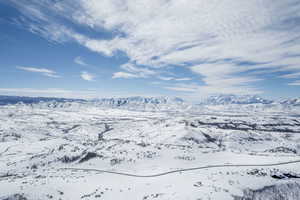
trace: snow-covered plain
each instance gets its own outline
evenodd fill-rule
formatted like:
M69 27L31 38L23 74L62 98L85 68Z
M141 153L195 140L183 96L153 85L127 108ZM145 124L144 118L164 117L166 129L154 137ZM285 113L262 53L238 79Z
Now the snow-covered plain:
M98 102L45 102L29 104L0 105L0 200L63 199L74 200L78 199L135 200L167 199L171 200L224 199L275 199L300 199L300 110L298 106L286 106L271 103L202 105L189 105L179 101L174 104L159 101L151 104L134 104L134 106L111 106L107 99L104 104Z

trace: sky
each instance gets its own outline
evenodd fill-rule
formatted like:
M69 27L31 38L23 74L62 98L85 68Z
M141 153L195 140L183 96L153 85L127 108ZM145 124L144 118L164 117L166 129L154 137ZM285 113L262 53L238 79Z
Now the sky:
M57 0L0 0L0 95L43 96L77 98L89 98L139 96L176 96L194 100L216 94L258 95L274 99L296 97L300 97L300 0L294 0L167 0Z

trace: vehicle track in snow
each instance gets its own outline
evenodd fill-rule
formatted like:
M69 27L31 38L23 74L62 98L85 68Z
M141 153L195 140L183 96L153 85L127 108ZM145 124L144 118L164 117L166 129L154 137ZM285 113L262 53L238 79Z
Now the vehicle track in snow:
M65 170L82 171L89 172L87 171L96 172L105 173L118 175L125 176L141 178L152 178L177 173L191 171L206 169L217 168L236 167L269 167L285 165L291 164L300 163L300 160L294 160L296 161L291 161L275 163L265 164L232 164L214 165L210 165L198 167L180 169L168 171L156 174L148 175L142 175L127 173L110 171L108 170L104 170L88 168L61 168L58 170Z

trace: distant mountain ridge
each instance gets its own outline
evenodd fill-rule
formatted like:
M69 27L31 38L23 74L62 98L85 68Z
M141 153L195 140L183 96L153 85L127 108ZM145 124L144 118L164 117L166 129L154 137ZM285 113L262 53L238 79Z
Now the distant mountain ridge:
M190 107L190 104L186 103L183 99L176 97L145 97L135 96L137 97L117 98L108 98L96 99L91 102L96 106L114 108L119 108L131 110L146 110L150 111L161 110L175 110L173 111L179 110L186 109Z
M193 105L180 98L176 97L143 97L139 96L119 98L102 98L90 100L78 99L59 98L43 97L35 97L13 96L0 96L0 105L18 104L18 103L22 104L31 105L39 104L43 106L52 107L68 107L76 105L76 106L80 105L85 106L91 105L95 106L115 108L136 109L154 110L167 109L177 109L186 108ZM253 104L268 105L295 106L300 106L300 98L294 98L275 101L266 99L255 95L213 95L199 102L198 105L241 105L255 105Z
M300 98L292 98L290 99L281 100L280 103L280 104L287 105L300 106Z
M33 97L4 96L0 96L0 105L14 105L18 104L23 105L28 105L32 107L39 108L50 108L54 109L75 108L87 108L93 106L107 108L116 108L132 110L143 110L154 111L171 110L175 111L178 110L187 109L191 106L182 99L177 97L140 97L140 96L124 98L103 98L90 100L76 99L53 98Z
M205 105L219 105L238 104L269 104L274 103L274 101L266 99L263 98L256 95L235 95L231 94L229 95L214 95L207 98L200 102L200 104Z
M134 96L136 97L118 98L108 98L96 99L92 101L99 104L115 106L117 107L130 104L151 104L155 105L162 104L171 104L176 103L180 104L184 103L184 100L180 98L176 97L172 98L173 97L146 97Z
M64 103L62 102L71 102L86 101L82 99L72 99L64 98L46 97L35 97L17 96L10 96L0 95L0 105L4 105L21 103L26 104L32 104L44 102L50 102L52 101Z

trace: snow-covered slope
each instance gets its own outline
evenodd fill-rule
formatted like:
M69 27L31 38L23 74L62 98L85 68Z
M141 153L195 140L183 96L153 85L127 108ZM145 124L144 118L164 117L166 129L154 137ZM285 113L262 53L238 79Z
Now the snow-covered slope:
M31 104L19 104L0 106L0 199L4 200L85 199L95 199L116 200L120 199L141 200L149 200L216 199L221 200L250 199L255 195L257 199L276 198L269 191L278 192L283 199L290 199L294 196L298 197L300 170L300 133L300 111L287 109L283 106L275 110L273 104L235 104L198 106L198 109L173 109L177 106L181 107L189 104L176 99L134 97L136 98L65 102L50 101Z

